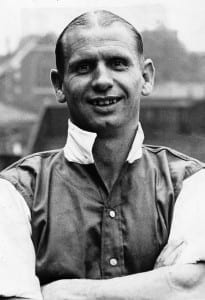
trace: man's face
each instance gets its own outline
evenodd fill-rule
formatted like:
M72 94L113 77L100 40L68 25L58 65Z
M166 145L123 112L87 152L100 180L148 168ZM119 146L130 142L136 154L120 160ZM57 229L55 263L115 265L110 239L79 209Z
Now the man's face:
M115 23L109 27L94 27L90 29L75 29L66 36L64 40L65 68L62 89L67 101L70 113L71 120L77 125L83 129L96 132L100 132L101 130L118 128L133 125L137 126L139 111L139 105L142 86L144 81L136 48L136 42L132 34L126 27L119 23Z

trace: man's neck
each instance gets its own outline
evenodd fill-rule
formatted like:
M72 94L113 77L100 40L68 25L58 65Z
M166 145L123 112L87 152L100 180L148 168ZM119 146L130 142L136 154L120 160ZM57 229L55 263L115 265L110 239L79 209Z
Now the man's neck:
M137 129L135 125L135 128L129 128L129 130L125 128L122 130L118 130L113 134L112 130L112 134L102 135L98 134L93 147L93 154L97 170L109 192L111 190L119 175L123 165L126 160L135 136Z

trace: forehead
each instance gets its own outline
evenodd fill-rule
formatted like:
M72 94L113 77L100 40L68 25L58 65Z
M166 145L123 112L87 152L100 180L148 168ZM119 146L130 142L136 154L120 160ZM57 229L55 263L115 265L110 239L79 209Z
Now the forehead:
M82 55L88 53L93 53L101 51L115 51L119 53L123 52L134 57L138 57L136 40L133 32L126 26L118 22L117 22L109 26L104 27L98 26L94 26L90 28L84 27L77 27L64 35L63 42L64 55L68 59L76 55Z

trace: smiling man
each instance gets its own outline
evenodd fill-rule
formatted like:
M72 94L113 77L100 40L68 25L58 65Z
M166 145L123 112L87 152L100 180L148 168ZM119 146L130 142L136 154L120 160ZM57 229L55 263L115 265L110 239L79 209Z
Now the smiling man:
M62 47L62 52L66 53L64 59L64 73L52 72L52 78L54 85L57 89L62 89L66 99L69 99L68 104L72 122L84 129L96 132L105 132L105 128L114 130L131 126L135 131L138 123L139 103L143 81L142 66L142 54L138 53L137 48L137 42L134 37L134 35L128 34L128 30L125 25L118 22L113 23L112 26L99 26L95 15L89 26L84 27L79 26L63 35L61 43L58 47ZM153 72L151 61L143 63L145 71L151 77Z
M54 300L67 299L147 299L168 300L205 299L205 248L204 198L203 185L205 174L202 163L166 147L147 146L143 144L143 133L139 120L140 96L150 94L153 86L154 70L152 60L143 58L143 46L141 36L132 25L123 19L107 11L96 11L81 15L71 22L60 35L56 47L56 60L57 70L52 70L51 77L58 101L67 103L70 116L67 141L64 149L34 154L22 159L1 173L0 237L0 293L3 299L7 297Z

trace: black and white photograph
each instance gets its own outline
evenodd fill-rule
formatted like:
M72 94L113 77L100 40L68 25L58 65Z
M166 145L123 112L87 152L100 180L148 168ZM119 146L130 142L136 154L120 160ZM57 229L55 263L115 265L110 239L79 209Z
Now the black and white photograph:
M205 300L205 2L201 0L64 0L2 0L0 4L0 299L51 300Z

